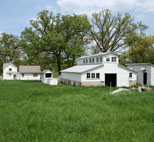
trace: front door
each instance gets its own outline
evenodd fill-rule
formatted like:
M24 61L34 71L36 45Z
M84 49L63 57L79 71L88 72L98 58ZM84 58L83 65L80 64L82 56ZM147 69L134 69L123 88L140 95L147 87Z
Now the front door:
M16 80L16 75L15 76L14 74L13 79Z
M146 85L147 85L147 72L143 72L143 84Z

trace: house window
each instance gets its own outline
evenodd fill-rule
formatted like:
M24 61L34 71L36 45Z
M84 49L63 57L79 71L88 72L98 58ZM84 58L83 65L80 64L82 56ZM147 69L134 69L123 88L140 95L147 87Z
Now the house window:
M112 57L112 62L116 62L116 57Z
M97 56L96 60L97 64L99 62L99 58Z
M86 63L88 63L88 59L86 59Z
M37 73L35 73L34 72L33 77L37 77Z
M129 73L129 77L132 78L132 73Z
M12 71L12 68L9 68L9 71Z
M83 64L85 64L85 59L83 59Z
M90 78L90 73L87 73L87 78Z
M8 75L11 76L11 73Z
M95 73L92 73L91 76L91 78L95 78Z
M24 74L22 72L22 77L24 77Z
M106 58L106 62L110 62L110 58Z
M92 58L92 63L94 63L94 58Z
M91 57L89 60L89 63L91 63Z
M100 77L100 73L96 73L96 78L99 79Z
M100 57L100 62L102 62L102 57Z

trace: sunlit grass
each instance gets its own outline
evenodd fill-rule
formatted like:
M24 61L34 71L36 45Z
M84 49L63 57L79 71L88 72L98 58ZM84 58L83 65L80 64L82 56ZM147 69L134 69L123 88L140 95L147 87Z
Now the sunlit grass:
M46 85L39 82L25 81L0 81L0 142L71 142L127 142L131 141L136 142L148 142L153 141L154 137L154 93L146 92L141 93L135 92L122 93L115 95L109 95L110 89L107 87L77 87L69 86L59 87Z

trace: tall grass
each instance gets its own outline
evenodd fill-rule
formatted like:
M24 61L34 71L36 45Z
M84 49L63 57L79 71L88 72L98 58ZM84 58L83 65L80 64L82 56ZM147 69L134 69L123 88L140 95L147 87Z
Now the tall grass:
M60 88L43 84L39 82L21 81L1 81L0 84L0 142L149 142L154 140L154 94L149 92L140 93L136 92L122 93L118 95L109 95L109 87L81 87L65 86Z

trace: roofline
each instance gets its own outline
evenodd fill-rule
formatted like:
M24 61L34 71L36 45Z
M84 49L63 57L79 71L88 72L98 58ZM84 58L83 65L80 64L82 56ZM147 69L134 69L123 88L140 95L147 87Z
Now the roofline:
M77 72L69 72L61 71L61 73L72 73L81 74L90 70L97 68L101 66L104 66L104 64L101 64L97 66L90 69L85 70L87 71Z
M17 72L20 73L27 73L25 74L32 73L43 73L41 72Z
M86 58L92 57L104 55L103 56L110 54L113 54L117 56L119 56L117 53L113 52L107 52L105 53L100 53L87 56L83 56L76 59L77 60L81 59Z
M17 68L14 64L11 63L7 63L9 64L5 67L3 67L3 69L9 66L10 65L12 65ZM5 63L4 62L4 64L5 64Z
M135 73L136 75L137 73L137 72L126 67L120 64L117 65L124 69Z
M139 65L137 66L142 65L149 65L154 67L154 64L150 63L131 63L129 64L125 64L128 66L136 66Z

